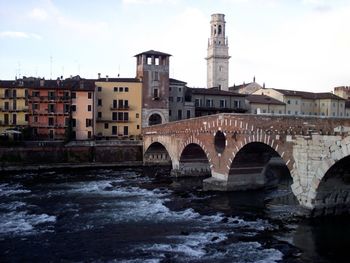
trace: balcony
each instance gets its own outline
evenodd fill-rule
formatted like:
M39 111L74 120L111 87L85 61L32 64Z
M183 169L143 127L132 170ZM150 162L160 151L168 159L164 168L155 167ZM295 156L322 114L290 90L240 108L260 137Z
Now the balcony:
M110 110L116 110L114 111L120 110L126 111L124 110L130 110L130 107L127 105L119 106L115 105L111 105L110 108Z
M98 118L95 120L99 123L128 123L131 121L129 120L116 120L108 119Z
M29 113L32 115L63 115L67 116L71 113L64 111L48 111L48 109L44 109L46 110L29 110Z

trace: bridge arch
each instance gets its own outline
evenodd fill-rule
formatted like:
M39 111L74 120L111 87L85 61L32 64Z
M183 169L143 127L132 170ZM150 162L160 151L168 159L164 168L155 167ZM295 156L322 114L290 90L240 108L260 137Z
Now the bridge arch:
M309 207L312 207L315 215L333 214L350 213L350 142L348 138L346 138L332 151L328 159L322 162L316 172L316 176L313 177L311 184L311 188L308 194L307 202Z
M211 168L210 163L208 157L208 153L197 143L191 142L184 147L180 153L179 160L179 165L178 176L211 176Z
M167 148L164 143L158 142L152 142L147 148L144 153L144 164L155 164L153 163L164 165L172 165L172 159L170 154Z
M282 155L277 151L278 147L272 148L270 145L260 141L251 141L239 147L236 145L236 151L233 151L232 156L227 166L228 170L228 183L235 186L233 187L237 190L254 189L272 187L276 187L281 184L288 188L292 185L293 181L291 174L286 162L283 158L283 153Z

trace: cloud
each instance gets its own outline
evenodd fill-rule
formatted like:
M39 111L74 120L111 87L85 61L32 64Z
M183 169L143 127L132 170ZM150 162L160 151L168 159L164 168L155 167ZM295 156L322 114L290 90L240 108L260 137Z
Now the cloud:
M130 4L160 4L169 3L173 3L177 0L123 0L122 2L127 5Z
M44 9L38 8L34 8L34 10L33 8L29 14L29 17L35 20L43 21L47 19L48 18L48 14Z
M0 38L9 38L26 39L33 38L39 40L43 39L42 38L40 35L32 33L29 33L17 31L2 31L4 32L0 32Z

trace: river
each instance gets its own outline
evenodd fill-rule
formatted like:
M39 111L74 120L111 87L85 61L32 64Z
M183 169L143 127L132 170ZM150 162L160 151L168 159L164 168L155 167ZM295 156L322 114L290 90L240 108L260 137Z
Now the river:
M347 255L350 242L350 217L343 216L314 219L306 219L290 214L297 214L298 208L292 204L279 204L278 200L283 200L281 193L256 191L228 193L201 192L200 179L189 179L177 180L167 177L167 171L147 174L142 168L102 169L76 171L61 171L22 173L0 176L0 262L262 262L341 262Z

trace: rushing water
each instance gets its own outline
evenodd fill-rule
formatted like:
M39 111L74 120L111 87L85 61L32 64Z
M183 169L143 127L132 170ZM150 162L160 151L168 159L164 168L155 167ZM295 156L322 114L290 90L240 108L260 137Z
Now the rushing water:
M148 176L138 169L112 170L100 170L69 172L26 173L11 175L3 175L0 180L0 262L282 262L340 262L350 243L350 230L349 221L346 217L324 219L315 221L290 219L286 221L285 215L291 212L296 206L281 206L272 202L266 202L260 192L224 193L203 193L198 186L198 180L173 181L165 177Z

